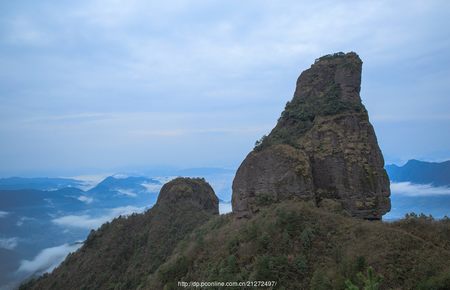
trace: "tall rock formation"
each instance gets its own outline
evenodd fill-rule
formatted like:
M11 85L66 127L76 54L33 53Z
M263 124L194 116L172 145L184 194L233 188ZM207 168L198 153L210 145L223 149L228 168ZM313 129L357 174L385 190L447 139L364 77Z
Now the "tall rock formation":
M362 61L355 52L327 55L316 60L314 64L300 75L292 101L288 102L276 126L268 136L264 136L257 144L253 151L249 153L239 168L233 183L233 192L232 201L233 211L240 216L251 215L263 204L293 198L312 199L320 206L323 199L332 199L341 203L343 208L353 216L368 219L381 219L382 215L390 210L390 197L389 180L384 168L384 160L378 145L374 130L369 121L368 114L360 99L360 92Z
M156 271L161 264L171 255L176 245L197 227L219 213L218 204L218 199L212 188L204 179L192 178L178 178L169 182L162 187L158 200L154 207L143 214L135 214L128 217L118 218L101 226L98 230L92 231L82 247L76 252L68 256L65 261L50 274L45 275L36 280L23 285L19 289L138 289L145 286L147 277Z

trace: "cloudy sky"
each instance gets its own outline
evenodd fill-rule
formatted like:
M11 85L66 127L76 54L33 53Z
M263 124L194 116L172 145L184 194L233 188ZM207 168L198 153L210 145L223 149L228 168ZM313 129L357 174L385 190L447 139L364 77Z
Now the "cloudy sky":
M31 1L1 1L0 10L0 175L63 175L134 170L164 166L187 167L237 167L259 137L270 131L293 92L297 76L321 55L339 51L356 51L364 61L363 72L362 99L368 109L387 163L402 163L408 159L441 160L450 158L450 1L340 1L240 1L92 1Z

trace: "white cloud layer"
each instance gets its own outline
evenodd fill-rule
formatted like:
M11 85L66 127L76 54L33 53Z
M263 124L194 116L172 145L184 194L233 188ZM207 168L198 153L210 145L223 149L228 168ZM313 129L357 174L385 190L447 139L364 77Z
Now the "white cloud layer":
M105 173L101 174L85 175L72 176L68 178L70 178L81 181L85 183L79 188L85 191L91 189L107 177L112 175L109 173Z
M82 195L77 198L78 200L87 204L91 204L94 200L93 198L88 196Z
M116 179L125 179L129 177L127 174L119 173L117 173L111 176L114 177Z
M24 216L22 217L21 217L17 220L16 225L20 227L21 226L27 221L35 221L36 219L37 218L33 218Z
M156 193L154 192L158 193L160 190L162 186L161 184L149 183L142 183L141 185L146 188L147 191L151 193Z
M10 213L5 211L0 211L0 218L2 218L8 215Z
M8 250L12 250L16 248L18 244L18 239L17 237L14 237L10 238L0 238L0 248L3 248Z
M65 244L55 247L47 248L41 251L34 259L30 260L22 260L18 269L17 272L23 273L24 272L30 274L41 274L46 272L50 272L62 262L69 253L77 250L83 244L79 243L70 245Z
M69 215L56 218L52 220L53 223L62 226L89 229L96 229L104 223L111 220L116 217L120 215L125 216L129 215L133 213L140 213L144 211L146 207L123 206L125 207L120 207L111 209L105 214L100 216L82 215Z
M132 197L137 197L137 194L131 190L125 189L119 189L121 188L115 190L120 194L118 195L122 195Z
M414 184L410 182L401 182L397 183L391 183L390 187L393 194L405 195L410 196L422 196L443 195L450 195L450 187L438 186L440 187L433 186L429 184Z

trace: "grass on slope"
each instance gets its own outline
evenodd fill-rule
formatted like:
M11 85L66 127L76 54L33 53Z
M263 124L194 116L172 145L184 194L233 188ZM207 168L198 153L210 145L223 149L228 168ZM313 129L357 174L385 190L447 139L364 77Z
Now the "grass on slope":
M46 274L21 286L20 290L31 289L53 289L57 290L66 289L135 289L143 286L147 275L154 272L166 260L178 243L182 239L195 228L209 219L212 215L193 207L183 205L157 205L143 214L134 214L128 217L121 217L104 224L97 230L91 232L84 244L78 251L69 255L62 264L50 274Z
M231 214L216 217L197 229L187 238L182 241L171 256L148 280L144 289L177 289L177 281L224 281L273 280L277 282L275 289L345 289L347 279L359 287L363 286L359 272L366 273L368 268L372 267L377 275L383 277L379 289L450 289L450 222L413 218L394 223L373 222L354 219L338 214L328 212L305 203L289 201L264 208L255 216L250 219L237 219Z

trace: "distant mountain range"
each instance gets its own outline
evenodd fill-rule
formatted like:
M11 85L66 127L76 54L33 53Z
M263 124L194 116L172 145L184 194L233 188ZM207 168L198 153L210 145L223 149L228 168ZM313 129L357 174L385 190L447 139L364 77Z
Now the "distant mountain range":
M394 164L385 166L390 178L392 182L409 182L419 184L431 184L435 186L450 186L450 160L448 161L437 163L439 162L430 162L415 160L413 159L408 161L405 165L401 166L394 165Z
M386 169L391 181L391 210L385 217L386 220L403 218L406 213L414 212L419 213L430 214L437 218L441 218L445 216L450 216L450 161L440 162L442 163L414 160L409 160L404 166L391 165L387 165Z
M137 212L142 212L154 205L161 187L165 183L176 176L206 176L211 184L222 199L220 203L221 212L231 212L231 184L235 171L230 169L212 168L193 168L178 170L156 172L152 175L140 176L127 176L123 174L116 174L95 182L96 176L86 176L82 178L56 178L48 177L30 178L20 177L0 178L0 290L11 289L21 280L35 273L41 273L65 257L69 250L73 250L79 241L85 240L90 230L121 215L125 216ZM159 176L152 179L145 176Z
M160 181L153 179L145 177L130 177L120 178L113 176L109 176L102 181L93 188L86 192L88 193L86 194L101 198L102 197L136 197L147 192L158 192L161 185Z
M86 191L82 189L86 186L85 182L80 180L65 178L26 178L18 177L4 178L0 179L0 209L8 211L10 207L36 206L48 203L50 199L52 202L65 203L75 203L79 202L87 204L99 201L105 205L105 201L110 205L116 199L121 199L120 203L123 204L123 199L133 199L146 198L148 203L151 204L157 199L154 195L151 201L148 193L158 193L161 186L161 182L155 179L144 177L123 177L109 176L92 188Z
M87 182L69 178L28 178L16 177L0 179L0 289L10 289L14 287L1 288L9 283L14 283L36 272L42 271L50 267L58 255L47 261L45 255L51 255L56 250L63 259L74 242L85 239L90 229L94 229L101 224L117 216L129 214L136 211L141 211L152 206L155 202L163 182L155 179L144 177L127 177L118 175L108 177L89 190L85 190ZM27 271L18 271L25 260L37 265L34 269ZM41 260L32 261L33 256Z

